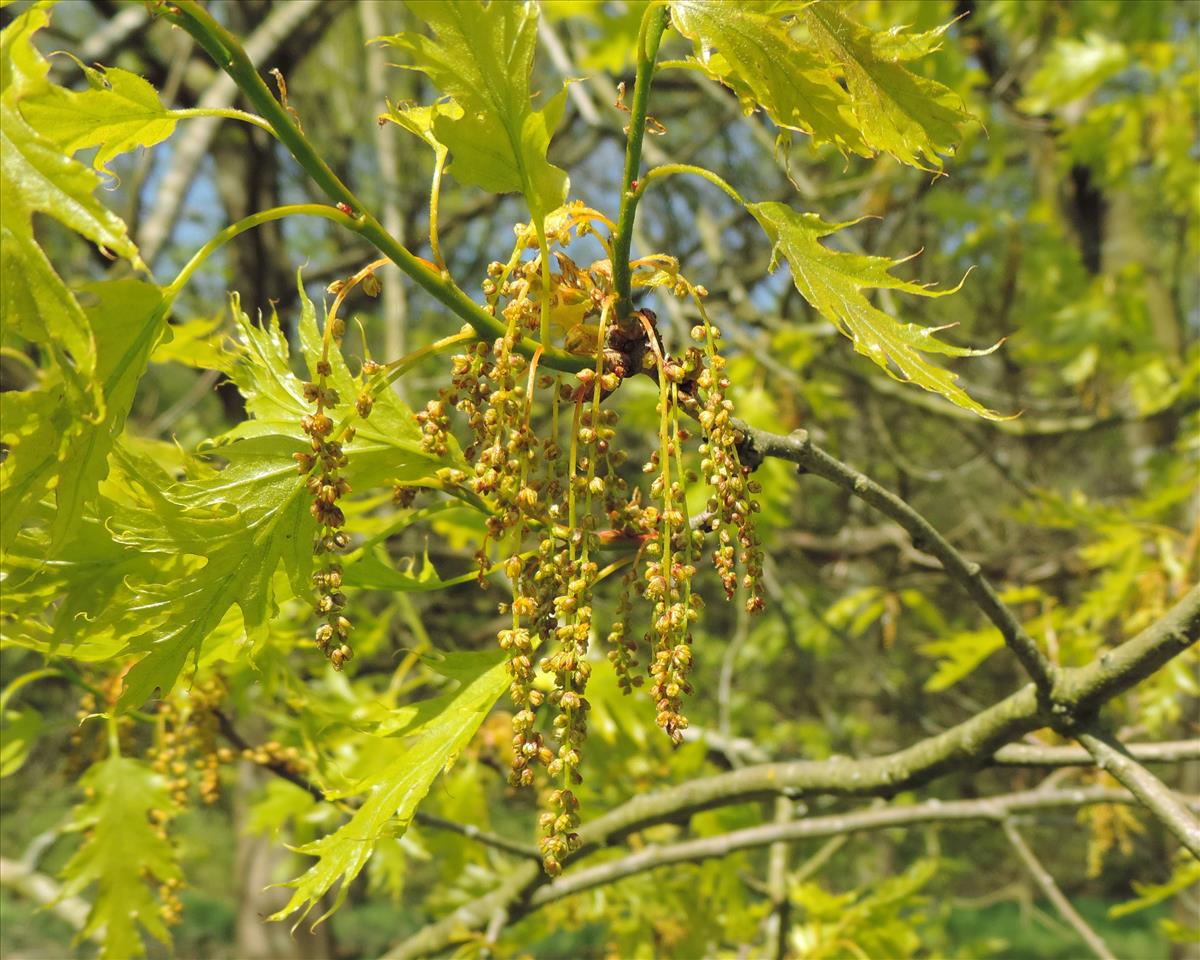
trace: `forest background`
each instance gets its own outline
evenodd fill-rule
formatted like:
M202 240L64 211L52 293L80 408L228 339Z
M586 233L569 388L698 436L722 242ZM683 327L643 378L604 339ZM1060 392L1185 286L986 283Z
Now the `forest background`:
M291 923L263 923L289 902L289 891L264 887L299 876L313 863L288 847L331 836L347 810L319 798L397 756L404 706L454 696L448 677L494 647L504 590L471 577L481 526L468 510L435 510L401 526L388 508L390 488L363 492L347 528L378 545L351 592L356 659L336 672L312 645L312 606L305 597L283 602L266 631L249 639L238 610L220 618L191 671L161 706L119 722L97 718L113 705L127 662L30 571L43 569L37 518L5 556L0 952L5 957L165 955L168 947L135 929L125 948L106 941L81 861L105 782L80 775L105 766L107 728L136 761L148 797L165 732L193 720L197 766L171 821L160 875L124 878L169 922L178 957L371 957L460 951L463 956L1194 957L1200 929L1197 862L1091 755L1058 730L1031 730L1000 752L873 803L870 799L802 790L699 805L635 831L587 865L627 864L579 892L503 903L438 937L429 932L501 887L534 848L539 798L506 782L515 707L502 697L420 805L420 817L377 838L364 870L346 882L344 904L310 933L332 894L290 935ZM849 225L828 246L896 261L904 279L961 289L949 297L912 297L892 288L871 292L886 313L927 326L958 346L999 348L946 363L993 420L890 377L814 310L743 205L698 177L666 177L644 191L632 242L635 256L667 250L723 331L730 396L739 419L777 437L809 441L894 492L993 585L1041 656L1054 667L1083 668L1141 632L1186 621L1183 650L1104 708L1105 729L1127 744L1146 744L1151 767L1178 795L1200 794L1194 589L1200 570L1197 94L1200 8L1192 2L865 0L836 7L880 36L920 37L898 60L963 99L954 143L938 143L942 159L844 151L746 111L702 69L664 69L654 77L644 168L687 163L718 172L743 198L777 202ZM794 760L888 755L982 715L1029 679L959 577L947 577L938 547L883 511L853 481L828 483L803 449L770 452L757 470L764 610L726 603L712 571L696 579L708 602L695 630L690 725L678 747L657 729L645 687L626 697L600 654L588 694L592 720L580 787L584 825L644 793ZM367 42L423 28L421 3L214 1L206 8L244 42L260 70L286 78L285 105L340 180L350 184L393 236L445 267L472 295L512 246L513 224L529 220L524 200L454 179L453 155L439 201L440 254L429 247L429 183L436 155L398 124L375 121L390 105L432 103L441 93L399 48ZM325 219L269 221L217 250L181 291L136 392L106 484L137 486L139 471L202 476L204 443L247 422L247 395L231 360L235 290L251 328L269 330L273 312L298 357L305 300L320 312L340 282L379 255L360 237ZM218 229L280 204L332 202L268 132L216 117L185 120L156 148L95 161L110 174L98 195L126 224L141 258L160 282L171 279ZM531 88L537 105L570 79L547 158L611 218L620 205L642 3L540 3ZM169 108L253 108L187 32L151 5L62 0L34 39L57 85L88 90L80 63L121 67L149 80ZM347 296L343 315L372 356L391 361L430 345L461 325L436 299L393 266ZM36 237L71 286L132 275L129 266L40 217ZM639 465L658 444L654 381L632 377L610 402L621 413L620 442ZM7 314L0 371L5 396L36 391L39 355ZM656 314L665 343L681 345L701 318L667 286L638 293ZM447 384L446 366L435 357L394 384L400 406L421 410ZM739 846L726 838L813 818L827 830ZM616 618L618 575L597 591L597 636ZM659 60L682 61L695 52L676 29L667 29ZM711 842L705 853L650 868L659 849ZM909 823L870 818L939 801ZM6 29L30 11L28 2L0 9Z

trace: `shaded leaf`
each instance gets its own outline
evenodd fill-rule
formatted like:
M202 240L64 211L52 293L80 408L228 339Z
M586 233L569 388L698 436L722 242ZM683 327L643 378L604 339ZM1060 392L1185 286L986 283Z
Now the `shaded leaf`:
M434 716L414 715L406 732L420 734L411 746L382 769L340 796L366 793L366 798L348 822L336 832L299 848L300 852L320 858L304 875L286 884L295 890L287 905L270 919L282 920L299 910L298 924L335 884L340 884L331 913L345 899L350 883L367 863L380 837L402 835L437 776L465 747L509 682L505 655L500 650L471 654L470 670L460 670L461 687L451 694L436 699L441 708Z
M90 797L76 809L69 829L87 832L85 842L63 869L61 897L75 896L95 882L98 891L84 927L78 934L78 940L103 930L101 957L121 960L145 955L139 928L143 928L162 942L169 942L169 935L154 888L164 882L182 878L171 846L150 819L151 810L166 810L173 804L160 777L144 764L117 755L92 767L81 782Z
M796 288L815 309L852 340L856 351L872 360L895 378L914 383L988 419L1004 419L1001 415L979 404L957 385L955 375L929 362L922 354L935 353L957 357L983 355L995 349L977 350L955 347L935 338L936 329L898 322L870 303L862 291L867 288L888 288L927 297L942 296L955 290L938 291L892 276L888 271L899 262L885 258L834 252L818 241L851 223L829 224L815 215L797 213L782 203L766 202L746 206L775 245L773 256L783 255L790 267Z

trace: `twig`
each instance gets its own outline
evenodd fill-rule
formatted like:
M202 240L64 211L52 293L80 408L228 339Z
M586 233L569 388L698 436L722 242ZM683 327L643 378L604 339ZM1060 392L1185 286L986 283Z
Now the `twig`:
M767 919L767 940L774 960L786 960L791 902L788 892L788 844L782 840L770 845L768 856L768 873L767 886L772 905L771 912ZM775 824L786 824L792 821L794 814L794 802L781 796L775 800Z
M351 210L343 225L368 241L436 299L473 327L480 336L488 340L505 335L505 326L457 286L446 272L437 270L419 258L387 231L330 167L264 82L251 58L236 37L209 14L197 0L175 0L167 9L165 17L188 31L215 61L234 81L241 92L273 129L281 142L329 199ZM522 337L516 349L528 357L541 348L541 365L557 370L576 372L590 366L594 360Z
M1005 818L1002 823L1006 837L1043 893L1096 956L1104 960L1116 960L1105 942L1087 923L1062 892L1051 875L1038 859L1019 832L1011 818Z
M1040 650L999 596L978 563L968 560L919 513L904 500L815 445L803 429L787 437L754 429L739 421L735 425L744 435L742 462L755 467L767 456L787 460L849 491L908 530L915 548L938 557L948 575L961 586L1000 631L1008 645L1044 696L1049 696L1055 686L1058 670Z
M1040 746L1021 744L1008 744L997 751L991 759L991 764L997 766L1050 767L1094 766L1098 761L1085 748L1070 746ZM1129 744L1125 747L1133 758L1144 763L1173 763L1200 760L1200 739L1152 743Z
M1183 845L1195 857L1200 859L1200 823L1171 790L1131 756L1129 752L1111 735L1085 731L1078 733L1077 738L1095 759L1097 766L1110 773L1136 797Z
M821 817L811 817L784 823L771 823L710 837L700 838L663 846L649 846L623 858L567 874L535 891L527 902L532 909L632 875L676 863L701 861L782 842L789 842L931 823L945 823L981 820L1003 822L1014 814L1090 805L1133 802L1126 792L1111 788L1095 787L1081 789L1048 791L1034 790L974 800L944 801L934 799L916 805L895 805Z

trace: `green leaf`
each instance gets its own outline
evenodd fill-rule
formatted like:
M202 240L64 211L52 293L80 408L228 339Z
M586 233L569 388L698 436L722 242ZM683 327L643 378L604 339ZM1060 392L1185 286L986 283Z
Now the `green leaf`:
M292 372L289 346L276 316L257 326L239 309L236 297L232 307L239 340L221 368L230 375L245 398L250 418L218 438L218 443L263 436L288 436L305 445L309 441L299 425L302 418L313 411L312 404L303 397L303 381ZM346 473L353 486L362 489L397 480L413 480L432 475L441 466L462 466L462 457L456 445L443 460L422 449L420 428L410 408L389 389L376 394L374 408L368 420L355 417L356 436L345 448L349 461ZM322 355L322 335L317 326L315 308L307 296L297 274L301 314L298 325L302 352L311 379L316 379L315 368ZM335 422L350 414L361 387L351 374L338 350L330 352L331 373L325 380L338 393L342 401L328 412Z
M299 447L281 437L221 449L231 464L204 480L183 482L152 496L146 507L117 513L110 522L120 541L143 552L193 555L204 559L204 565L187 577L131 583L131 592L109 617L134 613L154 621L154 625L129 641L124 654L145 654L125 676L126 686L119 702L121 709L137 707L158 690L167 695L190 657L198 657L201 645L235 603L240 608L249 641L260 640L273 609L272 580L282 559L295 592L304 591L315 526L309 512L304 480L298 476L289 455Z
M101 497L95 510L89 508L63 546L52 557L46 529L24 530L4 557L4 588L0 593L0 637L4 644L22 647L49 656L65 656L91 663L113 660L131 637L150 628L154 622L143 613L128 610L126 578L185 576L195 561L156 557L116 542L107 524L117 506ZM49 518L50 508L40 504L39 512ZM123 474L119 482L128 482Z
M955 375L929 362L922 353L935 353L956 357L984 355L997 348L974 350L952 346L933 337L938 329L898 322L870 303L862 291L866 288L894 289L926 297L940 297L958 289L939 291L891 276L889 269L903 261L831 251L818 240L856 222L828 224L814 214L797 213L782 203L767 202L746 205L774 244L773 258L782 254L790 266L796 288L815 309L852 340L856 351L872 360L896 379L914 383L988 419L1006 419L1001 415L979 404L957 385Z
M1027 113L1039 114L1058 108L1093 93L1100 84L1129 66L1129 52L1125 45L1092 31L1081 40L1068 37L1059 38L1052 49L1027 83L1025 93L1018 106Z
M144 764L117 755L92 767L81 782L90 797L76 809L69 829L86 832L85 842L63 869L62 897L76 896L92 883L98 884L96 898L78 940L103 930L101 957L119 960L143 956L146 951L139 932L139 925L165 944L171 941L153 887L182 877L171 846L150 819L151 810L168 810L172 802L160 777Z
M20 109L26 119L64 152L70 155L88 147L99 147L93 162L94 169L111 174L106 165L114 158L135 148L152 146L168 138L177 123L170 110L163 106L153 86L140 76L120 68L93 70L87 67L92 84L89 89L79 92L53 86L22 101Z
M365 793L367 797L348 822L336 832L299 848L300 852L320 858L304 875L286 884L295 890L287 905L270 919L281 920L300 910L297 925L335 884L341 882L334 905L317 923L324 919L343 902L350 884L366 864L381 836L401 836L439 773L450 764L469 741L509 683L505 655L499 651L491 651L462 656L453 664L462 686L452 694L437 699L443 707L434 717L424 717L407 732L420 734L410 747L379 771L342 796ZM464 669L463 657L471 659L470 669Z
M37 710L28 707L21 710L4 710L0 715L0 778L4 778L19 770L26 760L44 725L41 715Z
M856 126L868 144L906 164L930 171L942 169L940 154L952 154L961 124L971 118L959 96L941 83L909 72L902 64L913 52L932 47L932 38L926 33L913 38L913 46L906 48L900 31L877 35L841 15L841 5L820 2L805 9L803 16L817 47L828 60L841 68Z
M225 337L222 331L224 316L220 313L210 317L199 317L183 322L170 325L149 359L155 363L175 363L203 370L221 370L225 367L223 345Z
M120 432L165 311L158 288L128 280L88 287L83 306L58 276L33 234L33 214L45 214L139 267L143 266L122 222L92 196L100 178L65 155L56 139L60 131L43 116L48 126L39 131L29 124L23 110L34 102L67 95L47 82L48 65L32 45L32 35L48 23L45 11L36 7L17 19L0 36L3 55L0 136L2 167L0 174L0 301L6 326L21 337L46 348L54 369L43 373L40 389L5 402L5 436L13 445L3 470L6 516L0 527L0 549L7 550L37 501L53 486L59 510L52 524L52 549L62 545L106 471L106 458L113 439Z
M931 692L939 692L949 688L969 675L993 654L1004 647L1003 637L994 629L985 629L980 631L961 632L944 639L936 640L920 645L917 651L924 656L937 659L936 671L924 684L924 689Z
M13 21L0 36L0 196L0 292L6 325L27 339L52 345L69 353L81 382L91 373L92 341L83 312L36 241L33 232L33 214L45 214L112 253L129 259L136 267L143 267L123 222L92 195L101 182L94 172L67 157L51 138L52 132L35 130L23 117L20 107L25 99L45 94L53 88L46 79L49 66L33 46L31 36L48 22L46 11L35 7Z
M449 150L453 159L452 173L459 180L495 193L522 192L536 224L541 224L545 216L565 202L568 181L565 172L549 163L546 156L550 140L561 119L565 101L565 88L548 100L542 110L533 110L530 80L537 37L537 8L535 4L506 2L483 5L476 0L445 0L439 3L410 3L411 10L434 30L434 39L411 32L380 39L406 52L413 60L412 68L423 72L462 108L463 114L457 119L444 112L433 118L433 133Z
M23 525L49 490L69 449L70 442L81 427L76 408L68 399L69 391L55 370L43 372L43 385L37 390L0 392L0 439L7 448L7 455L0 467L0 491L3 495L4 509L0 511L0 550L7 554Z
M1171 876L1164 884L1152 884L1133 882L1132 886L1137 896L1134 900L1109 907L1108 914L1109 919L1118 919L1162 902L1200 883L1200 862L1193 859L1183 859L1182 852L1180 862L1176 864Z
M130 279L89 284L80 291L86 302L86 313L96 341L96 375L100 382L105 400L104 414L97 421L82 424L78 436L67 449L56 491L57 512L51 529L52 545L62 544L70 528L77 524L83 513L83 506L94 498L97 485L108 473L107 459L114 443L123 430L138 387L153 350L166 328L165 317L168 306L158 286Z
M437 117L445 116L453 120L461 119L463 111L459 105L451 101L442 101L429 106L421 106L409 103L396 106L389 104L389 112L379 118L394 123L421 139L434 150L439 162L448 151L446 147L437 138L434 132L434 124Z
M782 21L762 4L747 3L743 0L674 0L671 5L672 23L679 32L693 41L699 62L710 77L732 88L749 113L757 103L779 127L806 133L817 143L831 142L842 151L869 157L874 152L856 127L848 121L851 102L821 57L793 37L793 21Z

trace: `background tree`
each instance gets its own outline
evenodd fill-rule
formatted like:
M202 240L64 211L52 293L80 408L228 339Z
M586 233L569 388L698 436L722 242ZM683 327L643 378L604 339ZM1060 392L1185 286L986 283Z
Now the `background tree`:
M4 7L3 665L4 955L134 955L171 935L179 953L209 956L427 956L450 952L553 956L781 956L1183 955L1196 938L1197 573L1196 9L1188 4L863 2L818 4L572 3L509 4L81 3ZM595 366L595 324L631 330L623 359L650 359L603 401L633 469L660 447L661 370L710 319L720 328L740 462L755 469L764 611L722 602L722 581L703 563L690 588L708 602L692 629L690 724L673 747L646 684L627 697L602 656L615 621L637 641L655 619L643 600L624 616L621 578L644 572L631 547L610 550L592 600L590 703L576 849L552 878L536 843L546 793L509 786L515 714L495 635L510 626L512 527L490 545L488 590L474 582L487 515L458 485L459 445L433 450L414 417L449 381L438 344L478 314L432 279L440 266L479 302L517 303L484 280L555 183L553 168L570 173L571 192L614 221L595 229L637 259L661 252L678 259L596 273L597 309L566 317L566 265L546 298L532 227L528 343L552 331L539 371ZM338 499L353 538L343 563L354 660L320 655L308 579L309 499L292 461L322 340L345 319L347 369L328 374L374 398L344 469L355 491ZM534 58L528 90L464 120L543 116L563 109L547 154L521 143L516 193L477 189L505 176L472 152L502 141L458 134L451 104L426 115L408 105L472 99L439 68L451 9L484 41L454 51L454 82L471 70L521 91L520 57L487 74L491 42ZM287 202L314 216L264 220L179 274L216 231ZM994 344L989 355L935 366L910 346ZM415 357L388 388L361 363ZM606 251L573 233L562 251L584 267ZM685 492L689 519L712 510L702 478ZM433 248L429 185L444 158ZM933 280L947 289L972 270L953 297L912 296ZM642 308L655 311L660 344L638 333ZM547 436L550 400L543 394L530 428ZM408 269L361 270L383 252ZM558 752L548 704L536 728ZM940 342L888 318L941 328Z

